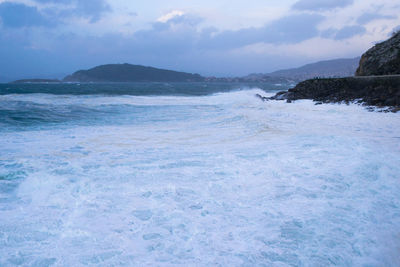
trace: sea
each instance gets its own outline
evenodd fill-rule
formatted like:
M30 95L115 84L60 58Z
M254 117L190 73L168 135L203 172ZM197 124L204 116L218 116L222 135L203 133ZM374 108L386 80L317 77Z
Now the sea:
M69 84L0 84L0 266L400 266L400 113L381 112L355 104L316 104L310 100L301 100L290 103L283 101L263 101L255 95L270 96L293 85L287 84L190 83L73 83Z

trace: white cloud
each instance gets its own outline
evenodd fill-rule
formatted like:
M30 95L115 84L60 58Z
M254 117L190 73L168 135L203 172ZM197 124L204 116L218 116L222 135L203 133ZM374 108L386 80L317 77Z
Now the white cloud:
M180 10L174 10L158 18L157 21L160 22L165 23L170 20L176 17L179 17L184 15L186 13Z

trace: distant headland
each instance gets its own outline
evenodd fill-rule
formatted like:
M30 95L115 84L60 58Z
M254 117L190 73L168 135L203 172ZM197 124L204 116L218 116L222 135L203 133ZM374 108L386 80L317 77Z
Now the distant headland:
M129 64L110 64L102 65L86 70L79 70L61 80L53 79L22 79L11 82L14 83L49 83L72 82L80 83L113 82L222 82L257 83L261 82L280 83L297 83L304 80L315 77L344 77L353 75L358 67L359 58L354 58L350 59L338 59L322 61L309 64L296 68L281 70L269 73L256 73L241 77L205 77L198 74L156 68L145 66Z
M63 82L195 82L204 81L204 77L200 76L199 74L195 74L155 68L138 65L126 64L110 64L98 66L87 70L80 70L70 75L66 76L63 80Z

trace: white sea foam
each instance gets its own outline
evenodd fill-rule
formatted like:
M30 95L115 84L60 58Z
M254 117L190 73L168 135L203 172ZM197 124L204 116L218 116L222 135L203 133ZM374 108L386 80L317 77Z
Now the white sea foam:
M277 101L263 102L253 96L261 90L248 90L197 97L175 97L14 95L2 96L2 101L29 101L40 104L86 106L99 107L117 105L128 122L119 123L104 119L104 124L69 124L64 127L0 133L0 186L0 265L57 266L100 265L105 266L127 265L264 266L396 266L400 264L400 133L400 114L369 112L360 106L331 104L315 105L310 101L298 101L290 104ZM124 109L128 106L141 106L145 108L139 115L150 119L131 124Z

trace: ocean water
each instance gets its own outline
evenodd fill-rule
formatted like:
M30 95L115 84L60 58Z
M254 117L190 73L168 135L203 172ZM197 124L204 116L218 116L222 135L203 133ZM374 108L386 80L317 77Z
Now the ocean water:
M294 266L400 266L400 114L367 111L363 106L331 104L316 105L306 100L288 104L282 101L261 102L254 94L268 95L288 85L176 84L120 84L0 85L0 266Z

